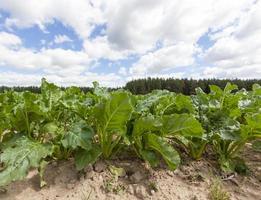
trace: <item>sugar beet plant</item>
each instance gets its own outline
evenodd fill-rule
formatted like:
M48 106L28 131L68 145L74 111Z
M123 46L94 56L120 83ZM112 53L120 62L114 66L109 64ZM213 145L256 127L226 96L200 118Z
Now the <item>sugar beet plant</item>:
M223 91L218 87L214 85L210 85L210 93L206 95L199 87L196 91L196 95L192 97L197 108L198 112L198 119L205 131L205 135L201 140L201 144L203 140L209 143L217 155L220 166L223 171L228 172L239 170L237 171L245 170L244 162L239 156L240 151L242 150L245 144L261 137L260 127L261 107L261 87L258 85L253 85L253 89L250 93L244 90L237 91L237 86L228 83Z
M196 89L196 95L186 96L170 92L166 90L158 90L146 95L132 95L129 91L120 90L108 92L106 88L101 88L96 81L92 92L84 93L77 87L71 87L64 90L42 79L41 94L36 94L26 91L22 92L6 91L0 94L0 186L4 186L13 181L24 179L31 168L38 168L41 179L41 186L45 185L43 178L44 169L51 160L67 159L73 157L75 161L76 168L80 170L99 159L109 159L113 156L117 156L120 151L128 148L133 149L137 156L153 166L157 166L162 158L169 168L173 170L177 168L181 160L179 151L183 150L194 159L200 159L208 146L214 150L221 168L225 172L239 170L242 161L239 156L245 144L261 138L261 87L253 84L253 90L249 92L242 90L238 91L236 86L228 83L224 90L216 86L210 86L211 91L208 95L199 88Z

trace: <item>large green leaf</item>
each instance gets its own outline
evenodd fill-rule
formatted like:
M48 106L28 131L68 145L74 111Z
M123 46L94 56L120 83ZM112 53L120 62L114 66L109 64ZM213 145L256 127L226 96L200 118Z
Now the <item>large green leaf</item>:
M261 96L261 86L258 84L254 84L252 87L253 92L255 96Z
M155 107L155 110L153 114L164 115L168 115L177 113L181 114L182 113L194 113L195 111L195 109L193 105L190 97L180 94L177 95L173 93L168 94L170 95L165 95L160 98Z
M155 150L151 150L143 149L145 150L140 150L140 153L142 157L145 161L148 161L151 166L154 167L159 166L157 165L161 162L160 161L157 155L156 154Z
M162 120L158 117L156 117L152 115L147 115L149 116L141 117L139 118L134 121L133 131L131 136L135 138L141 136L145 133L150 132L159 131L162 126Z
M144 135L153 132L159 132L160 128L162 127L162 123L160 119L155 117L152 115L147 115L149 116L141 117L139 118L134 121L133 128L131 136L132 139L135 143L135 145L138 145L139 151L143 150L143 145L142 140ZM149 155L147 156L150 156L150 152ZM146 153L147 152L143 153L146 154Z
M163 122L162 133L165 135L176 135L181 134L179 135L186 136L201 137L204 131L203 130L200 123L192 116L189 114L172 114L174 115L163 116Z
M180 163L180 158L178 152L168 144L166 140L160 136L153 134L147 134L146 137L146 145L147 147L156 151L161 155L171 170L175 170Z
M112 132L122 134L125 132L126 128L126 124L127 122L130 118L133 108L131 104L130 98L128 93L124 92L113 92L110 97L109 99L105 99L103 102L96 106L95 111L95 116L97 120L99 126L103 132Z
M216 134L218 134L221 138L223 140L229 140L233 141L240 140L240 123L238 121L228 118L224 118L221 122L218 128L218 129L215 130Z
M17 180L21 180L26 177L26 176L28 172L31 167L37 168L39 167L42 160L43 159L52 154L52 150L51 145L46 144L42 144L38 142L32 141L25 137L20 137L22 138L17 139L13 145L8 147L4 149L2 154L0 156L0 161L4 164L4 168L0 173L0 186L3 186L8 184L13 181Z
M146 95L140 96L136 96L137 100L137 103L135 111L140 114L145 115L151 112L151 110L154 105L158 105L160 99L164 98L163 97L171 95L171 93L169 91L165 90L154 90L154 91Z
M41 85L41 94L43 98L43 101L48 108L51 108L53 106L59 101L62 96L64 92L57 86L52 83L48 83L43 77Z
M104 98L94 109L94 114L96 122L96 128L98 133L99 139L104 157L108 158L111 154L119 148L119 144L122 138L125 138L127 127L127 123L131 116L133 109L131 101L130 94L126 92L122 91L118 91L116 92L112 92L109 98L107 99Z
M89 150L91 147L92 143L92 138L94 135L93 129L88 126L83 122L77 122L79 123L75 123L72 127L65 135L63 140L61 141L63 145L65 148L69 148L76 149L77 147L81 147L82 149Z
M256 114L248 115L245 117L247 123L246 127L247 127L249 131L247 135L248 135L248 137L252 139L256 139L261 138L261 113L254 113Z
M100 87L98 82L94 81L96 82L93 82L93 89L94 87L93 92L97 97L105 98L109 98L110 95L107 89L108 88Z
M89 164L91 164L95 162L101 154L102 153L100 147L97 145L93 145L91 149L89 150L87 150L81 149L76 152L75 158L75 162L77 170L81 170Z

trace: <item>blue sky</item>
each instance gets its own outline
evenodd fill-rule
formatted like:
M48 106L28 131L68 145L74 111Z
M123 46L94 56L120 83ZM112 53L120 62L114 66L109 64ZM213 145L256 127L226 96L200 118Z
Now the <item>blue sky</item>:
M205 78L261 78L261 28L260 24L261 16L261 1L241 0L230 2L223 0L218 1L210 0L193 1L187 0L182 1L170 0L159 1L153 0L140 1L134 0L77 0L73 1L63 0L52 1L48 0L39 1L35 0L29 0L25 3L18 0L0 0L0 85L39 85L41 77L45 77L50 81L60 85L76 85L85 86L89 85L94 81L98 81L105 86L122 86L129 80L146 77Z

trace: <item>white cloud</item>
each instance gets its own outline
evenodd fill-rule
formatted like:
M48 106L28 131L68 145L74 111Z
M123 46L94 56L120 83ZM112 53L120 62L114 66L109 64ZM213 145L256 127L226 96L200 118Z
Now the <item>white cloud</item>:
M108 22L107 27L108 40L122 49L128 49L143 53L155 47L156 43L159 41L169 45L177 42L194 43L205 33L209 30L218 30L228 25L236 20L241 15L244 10L250 6L253 1L245 0L234 1L218 0L201 0L200 3L197 1L185 0L181 1L175 0L166 0L162 1L152 0L138 1L136 0L120 1L114 0L116 1L110 1L106 10L105 15Z
M188 66L193 64L194 62L194 56L193 56L196 51L196 47L192 45L183 43L178 43L178 44L161 48L161 49L149 53L141 57L139 61L133 65L130 69L130 73L132 74L136 74L159 73L162 71L179 67Z
M47 71L56 70L56 74L63 73L62 69L63 70L70 68L72 71L75 67L82 66L82 71L88 68L90 61L86 53L81 52L77 52L69 50L59 49L44 49L38 52L34 52L28 49L22 48L18 50L14 50L3 47L0 47L0 66L8 66L11 68L18 68L22 69L31 70L43 69Z
M114 48L112 44L109 43L106 36L99 36L92 40L85 40L84 43L84 49L87 54L92 58L94 59L105 58L112 60L116 60L126 58L130 53L130 51L126 50L118 50Z
M167 44L181 41L195 43L199 37L210 29L217 30L230 24L242 14L255 0L240 0L236 1L218 0L205 0L197 1L185 0L181 1L175 0L165 0L161 1L155 0L145 0L141 1L135 0L112 0L108 1L102 0L77 0L73 1L67 0L43 0L40 2L36 0L27 0L26 4L18 0L1 0L0 8L9 12L11 15L6 21L7 26L29 27L37 24L43 30L46 24L53 23L55 19L60 21L64 24L73 28L78 35L86 39L89 36L96 25L106 23L107 27L105 31L108 37L108 41L121 50L133 50L138 53L143 53L154 48L158 41L162 41Z
M82 68L82 72L87 69L90 63L90 60L88 56L85 52L78 51L66 50L60 48L52 49L42 49L38 51L34 51L30 49L23 47L20 39L18 36L4 32L0 32L0 66L7 66L11 68L18 68L22 69L33 70L42 69L48 71L52 71L56 70L56 74L62 73L66 69L70 69L73 71L74 68Z
M29 27L34 25L38 25L40 29L45 29L45 25L49 23L53 23L55 19L61 21L64 25L72 27L79 36L85 38L89 36L95 24L104 22L102 15L101 9L101 5L100 1L96 0L95 1L89 0L73 0L75 1L67 0L40 0L42 1L34 0L27 0L26 3L22 1L18 0L1 0L0 9L6 10L10 13L10 17L6 19L5 23L7 27L17 26L22 28Z
M59 21L67 27L72 28L83 42L83 47L80 51L45 48L34 50L22 46L24 39L30 40L30 38L20 38L13 34L5 32L0 32L0 67L5 66L14 71L18 68L30 73L41 71L40 76L47 76L52 80L62 84L72 83L81 84L90 81L86 79L103 81L105 85L123 84L126 78L152 76L199 77L261 77L260 67L261 63L261 25L260 21L261 17L260 1L252 0L239 0L235 1L219 0L205 0L197 1L185 0L181 1L175 0L140 0L77 0L73 1L67 0L44 0L40 1L34 0L21 1L17 0L0 0L0 9L7 12L9 17L5 19L4 25L11 32L15 33L15 28L28 28L36 25L45 32L49 32L46 25ZM124 59L129 59L131 55L138 59L129 70L123 66L113 73L109 74L90 73L90 69L95 71L95 67L91 68L90 63L98 63L100 59L108 59L114 62ZM206 50L198 47L197 42L206 32L214 45ZM56 44L67 42L75 42L63 33L59 33L53 37ZM101 35L93 34L99 25L105 26ZM18 73L9 73L8 77L12 75L22 81ZM182 70L181 66L188 71L173 73L174 69ZM43 47L48 43L45 37L40 42ZM31 83L36 83L34 78Z
M1 46L9 47L13 47L19 45L23 44L22 43L21 39L18 37L16 35L5 32L0 32L0 46L3 45Z
M0 85L9 86L24 86L39 85L42 77L40 76L42 75L32 74L23 74L12 72L1 72L0 75Z
M72 39L70 38L66 35L62 35L58 34L59 35L55 35L54 39L54 43L59 44L65 43L68 42L72 42Z
M228 28L233 31L227 31L228 29L225 29L215 34L213 38L216 40L215 44L205 52L204 59L210 64L214 66L211 68L207 68L202 72L209 76L216 77L251 78L260 78L261 76L261 33L261 26L260 22L261 16L261 3L260 1L247 12L239 19L238 23L237 23ZM228 34L226 33L231 32Z
M64 50L59 48L53 49L43 49L36 51L23 47L20 39L18 36L4 32L0 32L0 66L8 66L9 70L0 72L0 85L15 86L20 86L39 85L42 77L46 77L50 81L63 86L75 85L80 86L91 86L92 82L97 80L104 86L113 87L124 84L124 80L118 75L114 73L104 74L95 73L88 71L91 60L85 52L81 51ZM24 73L20 73L10 70L12 69L21 69L25 70ZM43 73L37 73L40 69Z

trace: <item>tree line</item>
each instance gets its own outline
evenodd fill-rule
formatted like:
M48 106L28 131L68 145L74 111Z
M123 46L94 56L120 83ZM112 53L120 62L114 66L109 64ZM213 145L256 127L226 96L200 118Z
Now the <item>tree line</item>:
M162 89L160 90L166 89L172 92L181 93L187 95L195 94L195 88L200 87L201 89L207 93L209 93L210 90L209 85L216 85L224 89L225 85L229 82L230 82L237 85L239 89L244 88L248 91L252 89L252 85L255 83L261 84L261 79L250 79L246 80L238 79L201 79L197 80L193 79L189 79L185 78L186 79L166 78L168 79L160 78L143 78L145 79L141 79L133 80L127 83L124 89L131 91L134 94L145 94L150 92L153 90L158 89Z
M228 81L237 85L239 89L244 88L247 90L251 90L254 83L257 83L261 85L261 79L249 79L245 80L239 79L201 79L197 80L184 78L186 79L166 78L145 78L143 79L138 79L127 82L125 86L121 88L127 90L128 90L134 94L146 94L154 90L158 89L162 90L164 89L168 90L172 92L181 93L187 95L195 94L195 88L199 87L208 94L210 90L208 85L217 85L223 89ZM12 87L0 86L0 92L11 89L18 92L23 91L28 91L36 93L40 93L41 88L37 86L27 86L29 87L18 86ZM83 92L87 92L93 89L90 87L79 87ZM110 90L120 89L118 88L107 88ZM63 86L62 89L66 89Z

